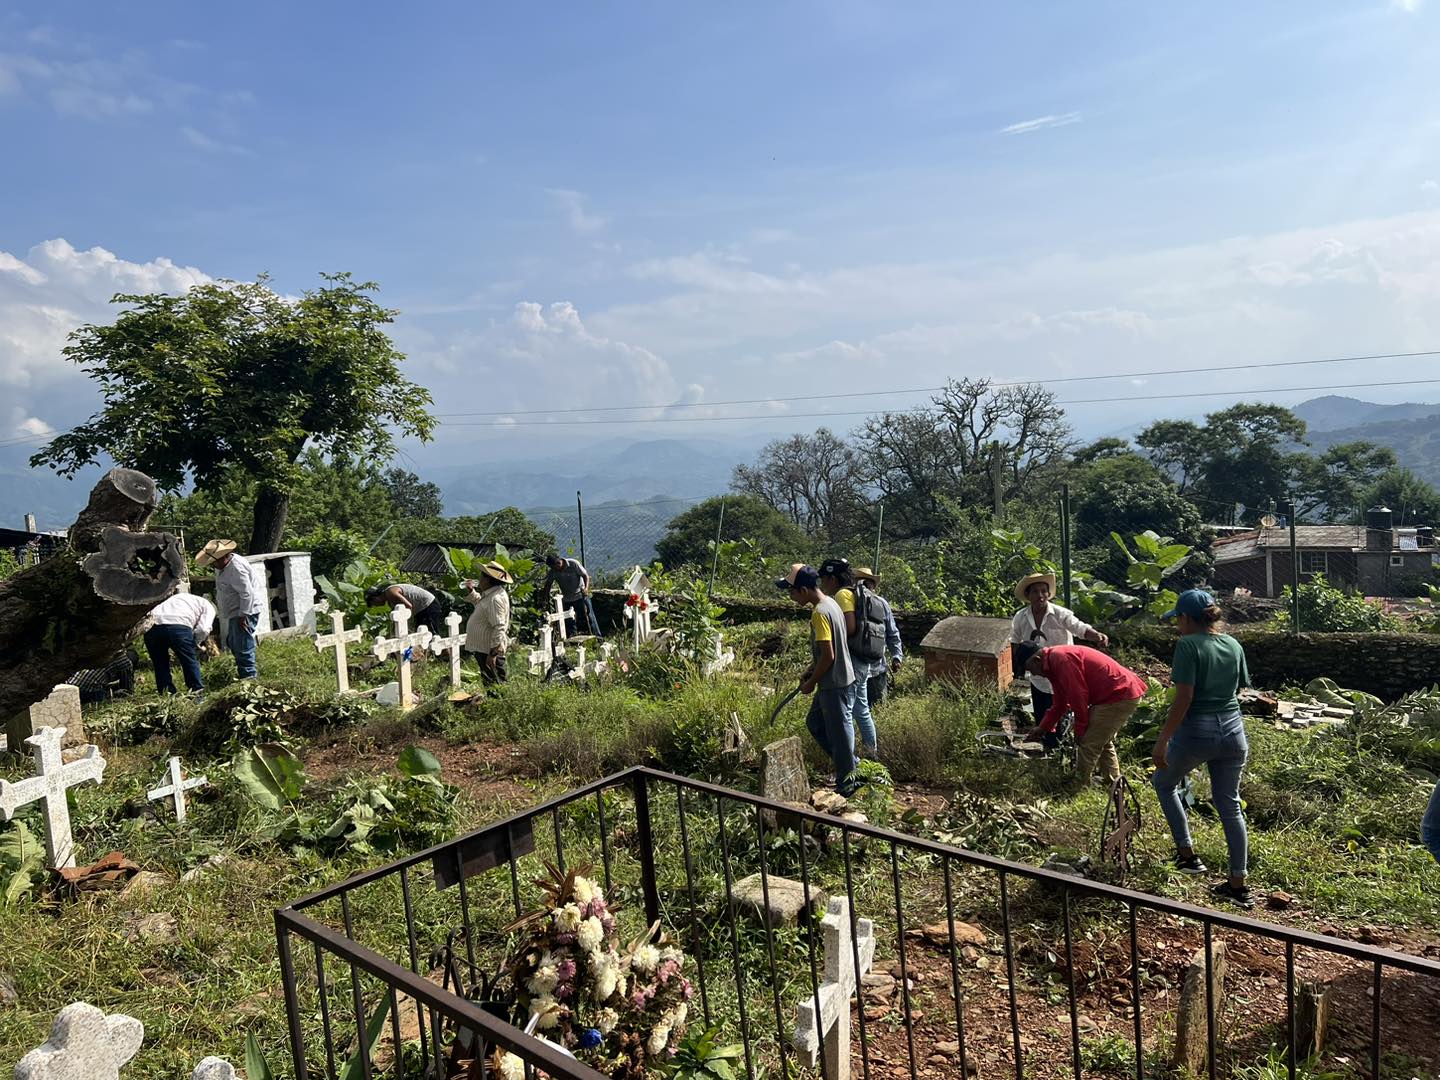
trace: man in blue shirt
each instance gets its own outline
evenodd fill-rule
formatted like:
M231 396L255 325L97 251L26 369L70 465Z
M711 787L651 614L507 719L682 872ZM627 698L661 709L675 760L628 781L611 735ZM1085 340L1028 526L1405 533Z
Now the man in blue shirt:
M852 571L853 577L870 591L870 595L882 605L885 623L886 657L867 665L867 701L872 707L883 701L888 694L888 686L891 675L897 674L904 659L901 638L891 605L875 591L878 586L878 578L874 571L867 567L859 567Z

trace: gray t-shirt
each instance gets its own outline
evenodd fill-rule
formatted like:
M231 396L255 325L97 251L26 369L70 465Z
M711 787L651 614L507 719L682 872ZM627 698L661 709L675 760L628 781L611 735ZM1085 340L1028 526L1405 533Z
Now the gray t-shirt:
M563 567L558 570L550 569L545 582L545 590L548 591L552 584L558 585L563 601L570 602L580 599L582 589L582 584L586 575L585 569L580 562L573 559L566 559Z
M404 583L394 585L411 606L414 612L418 614L426 610L436 599L435 595L423 588L412 584Z
M818 663L818 641L829 640L834 644L835 662L817 684L823 689L843 689L856 681L855 669L848 650L845 617L838 603L832 598L822 594L812 613L811 622L812 655Z

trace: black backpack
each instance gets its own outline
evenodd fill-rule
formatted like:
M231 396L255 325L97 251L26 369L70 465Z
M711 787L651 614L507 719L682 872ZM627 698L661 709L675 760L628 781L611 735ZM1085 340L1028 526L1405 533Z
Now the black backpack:
M853 659L865 662L879 661L884 658L886 647L886 623L882 600L858 583L853 589L855 600L856 632L849 640L849 649Z

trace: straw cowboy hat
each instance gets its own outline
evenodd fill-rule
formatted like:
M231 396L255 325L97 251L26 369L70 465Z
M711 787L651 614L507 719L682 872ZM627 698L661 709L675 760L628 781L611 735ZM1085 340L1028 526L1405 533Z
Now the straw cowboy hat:
M852 575L858 580L864 580L878 584L878 575L868 567L862 566L853 568Z
M491 578L505 584L513 584L513 578L498 561L491 561L481 568L482 573Z
M238 549L235 541L223 539L215 539L208 542L195 558L196 565L200 567L208 567L234 553Z
M1016 584L1015 595L1021 602L1028 603L1029 599L1026 594L1029 586L1043 581L1049 584L1052 597L1055 593L1057 581L1056 576L1052 573L1033 573L1025 576Z

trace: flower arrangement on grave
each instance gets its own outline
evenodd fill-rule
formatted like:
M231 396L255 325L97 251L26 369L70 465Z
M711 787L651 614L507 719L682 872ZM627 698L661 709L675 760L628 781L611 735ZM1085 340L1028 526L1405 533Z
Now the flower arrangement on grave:
M631 608L635 608L642 612L648 610L650 606L649 601L637 593L630 593L625 602L626 607Z
M585 875L588 867L562 872L550 865L550 877L536 881L545 894L542 906L508 928L525 932L507 967L519 1027L534 1017L536 1033L571 1052L577 1058L619 1080L640 1080L651 1069L667 1066L684 1036L693 986L683 972L686 958L682 950L659 932L658 922L623 950L617 942L615 915L599 886ZM513 1053L497 1050L491 1065L500 1077L523 1076L523 1062Z

